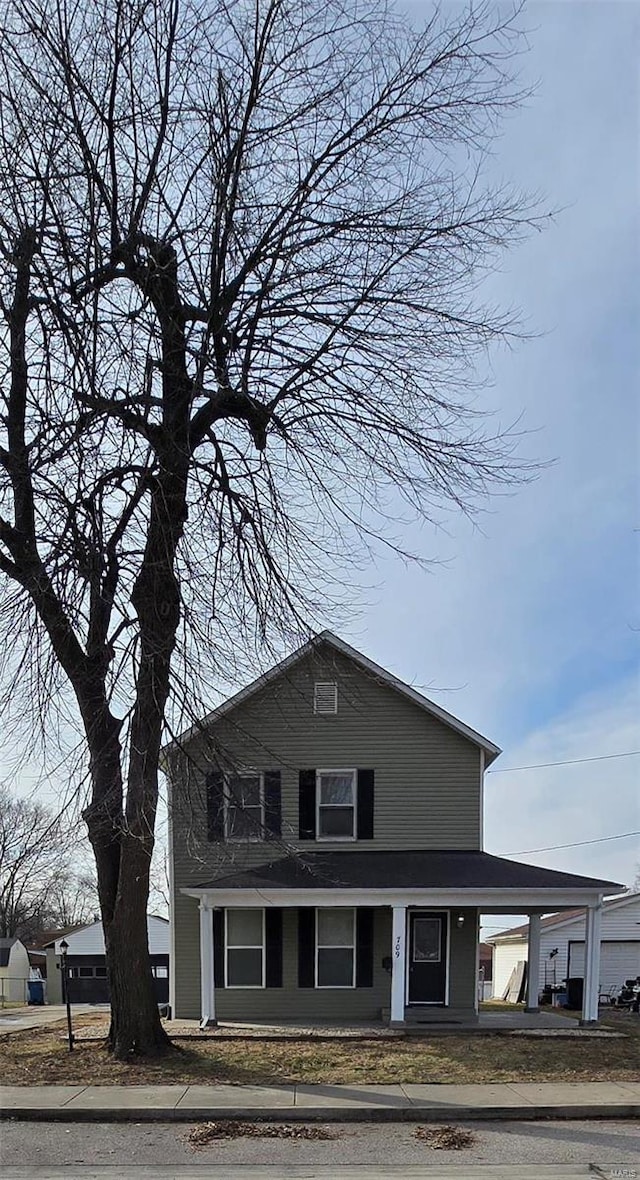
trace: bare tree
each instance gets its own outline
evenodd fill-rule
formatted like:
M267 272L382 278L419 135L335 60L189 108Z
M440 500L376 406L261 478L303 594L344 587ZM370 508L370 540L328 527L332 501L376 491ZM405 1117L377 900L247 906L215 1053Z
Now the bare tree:
M96 907L96 888L87 874L77 874L77 866L72 863L77 854L77 834L72 825L52 809L27 799L14 797L3 787L0 791L0 937L16 936L28 941L44 929L69 926L83 922L91 917Z
M68 929L89 924L99 917L99 906L96 882L90 873L77 873L70 868L55 875L50 883L46 901L41 917L42 929L46 924L49 928Z
M533 222L521 198L483 180L482 160L502 114L517 102L508 61L518 46L517 15L483 2L451 13L435 10L419 33L383 4L346 0L98 0L6 0L1 32L0 217L3 406L0 433L0 568L5 580L3 614L13 641L5 668L12 694L26 688L39 724L58 715L79 726L86 740L91 796L84 813L95 856L112 1002L110 1047L121 1058L166 1047L151 984L145 921L158 792L158 759L167 717L197 706L202 684L231 672L238 652L275 646L286 631L300 634L347 594L340 591L345 558L352 570L379 538L396 547L405 504L417 518L431 520L444 504L470 511L492 486L524 476L513 457L513 439L488 431L474 405L474 363L490 343L510 331L510 319L483 304L479 286L500 251Z

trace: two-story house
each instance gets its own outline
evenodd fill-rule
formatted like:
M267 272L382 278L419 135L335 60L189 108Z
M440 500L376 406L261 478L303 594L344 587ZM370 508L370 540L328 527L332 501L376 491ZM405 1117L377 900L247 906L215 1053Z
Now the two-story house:
M176 1018L248 1020L359 1021L387 1017L395 1027L411 1020L472 1021L477 1015L478 913L530 913L529 962L539 958L540 914L579 905L587 908L585 1021L597 1020L599 921L603 895L621 892L620 884L545 869L490 855L482 851L484 773L500 752L494 744L328 632L324 632L232 698L164 750L164 763L169 780L171 900L171 1005ZM531 1011L538 1007L536 968L527 1000Z

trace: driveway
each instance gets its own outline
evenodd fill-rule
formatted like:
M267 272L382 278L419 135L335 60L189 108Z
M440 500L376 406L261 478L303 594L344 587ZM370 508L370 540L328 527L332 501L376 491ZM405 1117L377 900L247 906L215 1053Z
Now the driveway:
M66 1019L66 1007L62 1005L45 1005L43 1006L30 1006L0 1010L0 1034L4 1034L43 1027ZM71 1011L74 1015L85 1012L109 1012L109 1005L74 1004Z

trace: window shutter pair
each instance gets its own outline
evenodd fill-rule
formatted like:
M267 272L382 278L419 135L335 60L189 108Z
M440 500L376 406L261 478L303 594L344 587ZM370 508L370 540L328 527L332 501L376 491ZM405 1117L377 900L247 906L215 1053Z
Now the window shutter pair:
M356 831L358 840L373 839L374 833L374 769L358 769L356 773L357 779L357 802ZM316 769L299 771L299 840L315 840L317 835L316 828Z
M315 907L300 907L298 911L298 987L303 988L315 988L316 929ZM374 910L370 908L357 908L356 913L356 988L367 988L373 986L373 956Z
M265 982L267 988L282 988L283 968L283 913L281 908L265 908ZM214 961L214 978L216 990L225 986L225 975L224 910L213 910Z
M224 775L218 770L209 772L206 781L207 815L207 837L210 842L224 842ZM280 837L282 829L281 776L279 770L264 771L264 799L265 809L264 813L265 835L267 839Z

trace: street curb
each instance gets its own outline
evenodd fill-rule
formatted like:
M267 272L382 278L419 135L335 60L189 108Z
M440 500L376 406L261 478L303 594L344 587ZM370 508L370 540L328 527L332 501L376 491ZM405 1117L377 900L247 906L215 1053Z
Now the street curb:
M478 1107L440 1106L308 1107L241 1108L163 1107L87 1108L68 1106L57 1108L40 1107L4 1108L0 1111L0 1121L67 1122L79 1123L106 1122L174 1122L178 1123L226 1120L258 1122L302 1123L315 1122L434 1122L461 1123L492 1120L505 1121L614 1119L640 1119L640 1104L624 1104L581 1104Z

